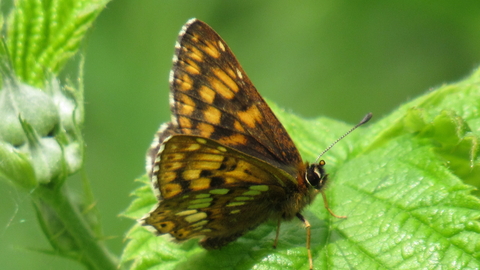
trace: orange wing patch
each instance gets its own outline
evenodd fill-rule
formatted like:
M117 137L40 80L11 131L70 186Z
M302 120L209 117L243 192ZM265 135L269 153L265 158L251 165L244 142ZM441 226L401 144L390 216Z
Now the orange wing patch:
M183 73L181 76L174 81L177 83L177 87L183 91L187 91L192 89L193 83L192 78L187 73Z
M210 104L212 104L215 98L216 94L216 92L210 88L204 85L202 86L201 86L199 90L198 89L199 94L205 103Z
M183 130L185 134L190 134L190 131L189 131L193 126L191 120L188 118L183 116L179 116L178 119L178 123L185 129Z
M199 135L206 137L210 137L211 135L215 130L214 126L210 124L204 123L198 123L197 127L196 128L200 130Z
M217 68L212 70L213 72L224 84L226 86L232 91L236 94L239 90L239 88L237 84L230 76L225 73L222 69Z
M201 70L199 66L196 62L191 59L187 59L186 61L179 61L179 64L183 65L185 69L188 73L193 75L197 75L201 73Z
M251 128L255 128L258 122L258 124L262 124L263 122L263 118L261 113L256 105L251 105L247 110L242 112L238 112L238 115L241 121Z
M194 60L199 63L203 62L204 60L204 54L198 49L192 46L186 46L182 48L183 53L184 52L187 53L188 57L186 58L190 58Z
M215 58L219 58L221 54L220 53L217 48L213 43L209 41L205 41L206 46L205 46L202 48L203 50L204 51L212 57Z
M226 99L228 99L229 100L234 98L235 96L235 92L231 89L227 87L226 86L223 81L221 81L218 79L214 77L210 77L208 81L212 88L218 93Z
M247 143L247 139L244 135L240 134L233 134L233 135L226 137L221 137L219 140L220 143L231 145L246 145Z
M220 110L214 107L210 107L212 106L209 107L203 111L203 115L204 117L208 122L213 124L216 125L220 124L220 122L222 114Z

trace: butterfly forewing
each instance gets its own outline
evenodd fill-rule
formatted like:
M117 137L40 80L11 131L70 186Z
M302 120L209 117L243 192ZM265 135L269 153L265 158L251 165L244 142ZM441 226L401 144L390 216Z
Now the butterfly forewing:
M200 136L213 139L224 145L238 150L266 161L273 160L292 167L297 166L302 160L294 144L285 130L253 85L229 48L216 32L203 22L193 19L184 26L178 40L171 77L171 106L173 121L178 125L180 133Z

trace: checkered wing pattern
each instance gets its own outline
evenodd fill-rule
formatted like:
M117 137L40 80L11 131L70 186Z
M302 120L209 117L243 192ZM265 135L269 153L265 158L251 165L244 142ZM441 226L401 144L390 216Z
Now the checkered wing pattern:
M156 177L156 187L160 192L162 200L157 208L145 219L146 223L155 227L160 234L169 233L177 240L184 240L197 236L206 236L200 243L207 249L218 248L240 236L250 228L255 227L269 218L273 217L280 218L278 207L286 201L287 191L295 187L290 175L278 171L278 169L262 161L231 148L226 147L212 140L190 135L169 137L164 141L159 153L159 161L153 172Z
M170 74L172 123L178 126L179 134L195 135L215 140L220 143L261 159L267 162L280 163L287 167L294 167L303 162L300 155L285 129L259 94L230 49L217 33L206 24L195 19L188 22L183 28L177 42L173 68Z
M216 32L206 24L193 18L182 28L177 42L170 79L170 101L172 120L161 127L148 153L147 169L159 202L155 209L143 219L143 224L153 226L159 234L169 234L178 241L186 240L195 237L203 237L199 244L208 249L214 249L224 246L268 219L289 220L298 217L309 227L308 223L299 212L311 202L326 180L323 168L324 162L310 166L302 161L300 154L284 128L255 88L229 48ZM314 266L309 252L310 266Z

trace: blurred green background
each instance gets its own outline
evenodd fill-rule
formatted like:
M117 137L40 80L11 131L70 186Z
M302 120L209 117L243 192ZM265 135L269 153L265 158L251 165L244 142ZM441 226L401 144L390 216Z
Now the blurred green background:
M468 75L480 62L480 2L476 1L326 1L220 1L198 1L118 0L110 3L100 16L85 42L82 53L86 57L85 80L86 122L85 134L87 146L86 171L91 181L101 215L108 246L119 255L124 244L124 234L134 222L118 216L128 205L131 200L129 194L138 184L133 180L144 173L144 155L158 126L169 119L168 98L168 76L178 31L189 18L196 17L208 23L225 39L262 95L293 113L306 117L326 116L356 124L369 110L374 113L374 120L378 120L401 104L441 84L459 80ZM46 255L28 249L49 249L49 245L42 233L34 215L28 196L0 182L0 269L84 269L75 263L55 256ZM78 186L78 176L68 180L71 186Z

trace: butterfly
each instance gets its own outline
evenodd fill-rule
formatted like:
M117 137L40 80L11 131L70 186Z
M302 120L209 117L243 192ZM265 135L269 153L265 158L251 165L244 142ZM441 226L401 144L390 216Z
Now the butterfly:
M150 225L160 234L170 234L177 242L201 236L199 244L206 249L219 249L268 220L279 221L274 244L274 248L278 241L280 222L299 218L307 229L307 246L310 268L314 269L310 246L310 224L301 213L305 206L309 205L319 193L323 195L325 206L330 213L337 217L329 208L323 190L328 179L324 169L325 161L321 161L311 164L304 162L288 133L255 88L236 58L223 39L207 24L197 19L191 19L183 27L176 42L172 69L170 75L170 107L172 114L171 121L161 126L147 154L147 170L159 203L154 209L142 219L143 225Z

